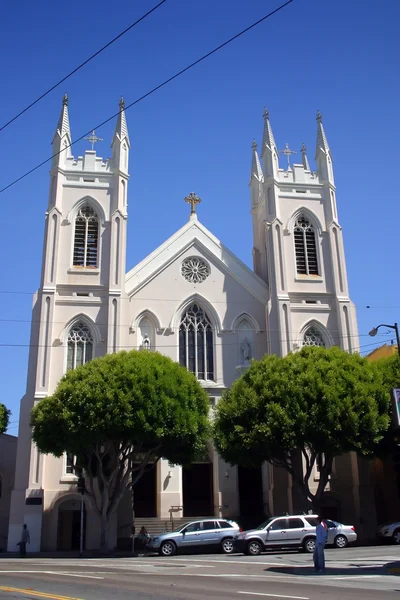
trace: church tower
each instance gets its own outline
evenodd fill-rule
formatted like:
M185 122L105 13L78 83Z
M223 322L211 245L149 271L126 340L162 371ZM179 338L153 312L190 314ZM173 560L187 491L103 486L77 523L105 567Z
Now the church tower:
M350 352L357 350L359 344L355 308L349 297L342 229L338 219L332 157L323 125L321 113L317 113L316 171L311 170L305 146L301 146L301 164L291 164L291 155L295 154L287 144L283 151L287 164L284 169L279 166L279 156L267 109L264 113L264 129L260 163L255 142L252 147L252 161L250 181L251 207L253 226L253 259L255 272L269 285L269 298L266 309L269 352L282 356L305 345L331 346L336 345Z
M122 322L126 301L125 284L128 166L130 144L124 108L124 100L120 101L118 118L112 142L111 158L106 160L97 155L93 145L102 140L93 133L86 139L93 147L82 156L74 157L71 151L71 135L68 110L68 97L64 96L60 115L52 143L53 155L50 174L50 188L45 226L42 271L40 286L34 297L27 388L21 407L15 486L13 492L8 541L9 550L15 551L22 524L27 523L31 537L30 551L46 550L41 545L42 525L57 530L51 520L62 483L67 491L76 480L70 456L58 459L50 455L41 455L31 441L29 424L30 412L35 403L53 392L59 380L68 369L81 365L94 357L117 351L127 345L128 326ZM55 539L50 542L53 549L57 544Z

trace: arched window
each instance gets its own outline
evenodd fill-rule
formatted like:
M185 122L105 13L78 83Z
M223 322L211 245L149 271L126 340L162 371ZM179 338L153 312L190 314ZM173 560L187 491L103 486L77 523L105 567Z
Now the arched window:
M319 275L318 265L315 232L313 226L302 214L296 221L294 229L294 239L296 259L297 274L314 275Z
M75 369L75 368L84 364L92 359L93 351L93 338L89 328L83 323L79 323L73 327L68 334L68 345L67 366L67 370Z
M314 346L325 347L326 345L323 337L320 331L314 326L310 326L305 332L303 338L303 346Z
M98 267L98 252L99 230L99 221L96 213L90 205L86 204L80 208L76 217L75 224L74 250L73 257L73 266L92 268Z
M179 332L179 358L180 364L188 368L188 370L194 373L198 379L205 380L214 380L213 334L211 322L205 312L195 302L187 310L182 317Z

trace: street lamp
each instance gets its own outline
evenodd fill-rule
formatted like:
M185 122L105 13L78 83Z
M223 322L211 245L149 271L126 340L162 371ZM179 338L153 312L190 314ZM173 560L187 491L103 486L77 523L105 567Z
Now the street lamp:
M394 323L394 325L382 324L378 325L378 326L373 328L369 333L369 335L373 337L377 334L378 330L380 327L384 327L395 330L396 337L397 343L397 350L400 357L400 339L398 325L397 323Z

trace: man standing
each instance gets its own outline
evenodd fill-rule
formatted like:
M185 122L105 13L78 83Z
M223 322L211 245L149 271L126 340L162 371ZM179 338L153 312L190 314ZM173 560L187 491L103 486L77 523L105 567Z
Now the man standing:
M31 542L30 541L30 536L29 531L26 524L25 525L24 523L23 528L21 535L21 539L19 543L20 551L20 556L21 558L26 557L26 544Z
M327 527L322 518L318 517L317 521L316 532L316 542L313 556L314 560L315 570L318 572L324 572L325 568L325 564L324 549L327 539Z

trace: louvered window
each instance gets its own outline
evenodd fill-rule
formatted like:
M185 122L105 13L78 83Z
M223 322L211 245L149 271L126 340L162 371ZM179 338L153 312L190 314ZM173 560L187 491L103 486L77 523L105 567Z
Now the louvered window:
M98 266L98 252L99 230L99 222L96 213L92 207L88 205L84 205L78 212L75 222L75 235L74 244L73 265L78 267L95 268Z
M300 216L296 222L294 230L294 238L297 274L314 275L319 275L316 242L315 232L312 225L304 216Z
M182 318L179 331L179 358L180 364L188 368L188 370L194 373L199 380L214 380L213 336L213 331L211 323L207 315L197 304L193 304L186 312Z
M92 359L93 349L93 337L88 327L82 323L79 323L71 329L68 336L67 370L71 370L86 363Z

